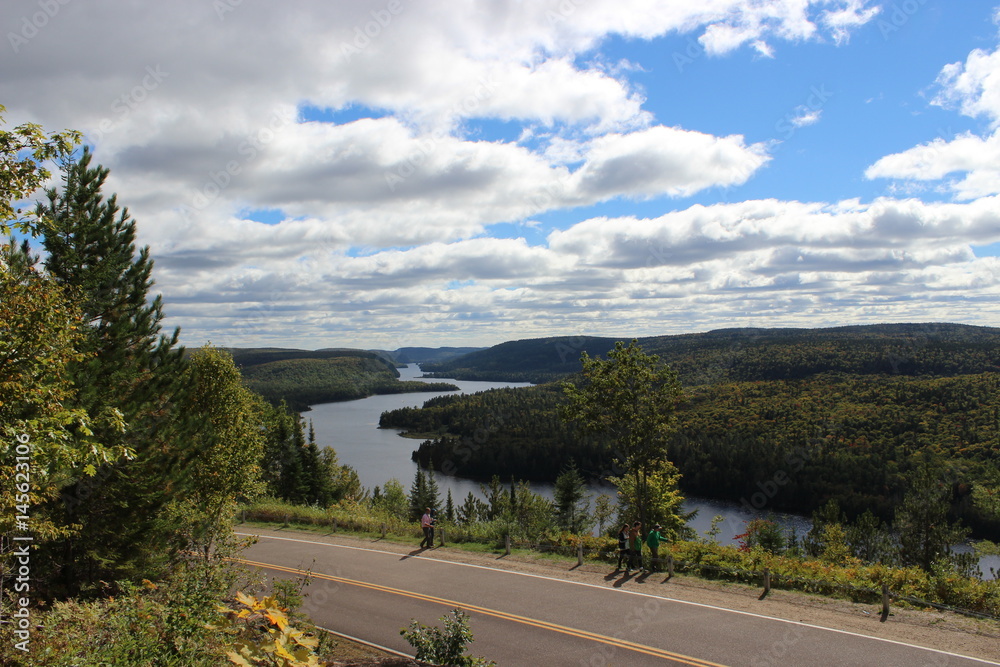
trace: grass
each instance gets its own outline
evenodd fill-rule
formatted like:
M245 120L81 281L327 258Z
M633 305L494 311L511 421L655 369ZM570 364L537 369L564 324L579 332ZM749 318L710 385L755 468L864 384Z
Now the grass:
M868 601L879 596L883 584L888 585L894 597L909 598L960 610L1000 618L1000 581L979 581L945 569L926 572L917 568L900 568L856 562L839 564L769 553L758 548L747 551L714 543L681 541L670 544L661 554L671 554L675 561L675 572L712 580L757 584L765 567L771 571L773 588L806 592L855 601ZM363 507L320 509L293 506L275 501L267 501L247 509L247 518L260 527L279 529L294 526L322 534L345 532L377 539L382 538L381 525L386 525L386 533L393 541L416 546L423 537L415 523L375 514ZM539 561L576 563L576 545L583 540L586 563L614 563L614 542L609 538L581 537L564 533L552 536L533 548L525 548L524 543L512 545L512 554ZM505 550L496 537L497 525L481 524L469 529L444 526L448 548L473 553L501 554ZM331 531L330 527L335 521L338 527Z

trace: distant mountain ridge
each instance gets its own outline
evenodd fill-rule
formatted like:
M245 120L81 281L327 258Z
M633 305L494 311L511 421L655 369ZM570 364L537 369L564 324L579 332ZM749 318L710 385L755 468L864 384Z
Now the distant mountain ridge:
M801 378L828 371L865 375L956 375L1000 371L1000 328L945 323L856 325L826 328L719 329L710 332L637 338L644 351L658 356L677 371L685 384L698 385L723 380L760 380ZM581 370L580 355L603 356L622 338L579 336L564 336L507 342L444 362L423 364L422 368L430 376L472 380L545 382L567 377Z

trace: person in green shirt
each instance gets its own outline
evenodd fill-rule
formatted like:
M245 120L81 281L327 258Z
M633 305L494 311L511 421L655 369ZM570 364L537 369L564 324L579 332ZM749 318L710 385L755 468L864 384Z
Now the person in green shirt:
M646 539L647 544L650 549L651 554L650 571L658 571L659 560L658 551L660 543L666 539L659 531L663 528L657 523L649 533Z
M629 544L631 548L631 567L638 570L642 570L642 542L643 544L641 525L640 521L635 521L629 532Z

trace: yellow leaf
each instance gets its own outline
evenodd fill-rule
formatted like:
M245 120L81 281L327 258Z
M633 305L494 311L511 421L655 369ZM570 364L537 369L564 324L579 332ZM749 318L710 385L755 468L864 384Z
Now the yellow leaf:
M271 610L266 610L264 613L266 617L273 625L277 626L280 630L284 630L288 625L287 617L279 611Z
M232 663L241 667L253 667L253 664L251 663L234 651L228 651L227 656Z

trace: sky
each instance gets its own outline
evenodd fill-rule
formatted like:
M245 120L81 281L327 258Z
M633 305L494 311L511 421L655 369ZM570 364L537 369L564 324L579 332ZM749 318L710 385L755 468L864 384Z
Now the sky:
M995 0L614 0L377 0L270 2L260 0L7 0L0 8L0 99L8 128L27 121L49 130L78 129L110 174L105 190L130 210L155 261L155 291L163 294L167 328L180 327L184 345L306 347L490 346L508 340L561 335L650 336L736 327L817 327L889 322L951 322L1000 327L1000 4Z

